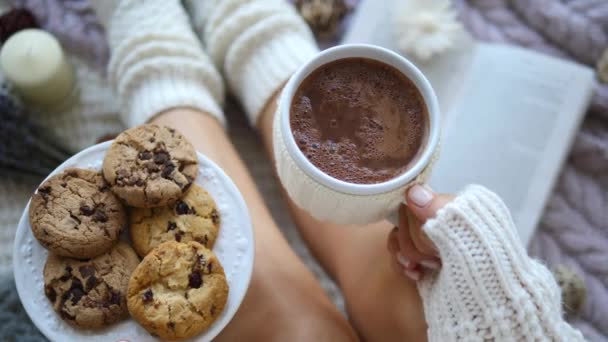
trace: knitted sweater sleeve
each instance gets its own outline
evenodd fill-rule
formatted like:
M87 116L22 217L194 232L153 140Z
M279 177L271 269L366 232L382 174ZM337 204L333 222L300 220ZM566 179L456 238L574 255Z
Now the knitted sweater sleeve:
M189 18L179 0L106 0L90 2L106 29L111 51L111 55L107 70L109 79L122 107L122 118L127 127L144 123L160 112L175 107L192 107L213 115L223 123L224 119L220 106L224 96L223 83L221 77L192 30Z
M498 196L481 186L470 186L459 196L439 211L436 218L428 221L422 228L438 248L443 265L441 270L427 275L418 283L424 305L426 318L429 326L428 335L430 341L484 341L488 340L527 341L583 341L582 334L562 319L560 290L549 270L539 262L529 257L520 241L508 210Z

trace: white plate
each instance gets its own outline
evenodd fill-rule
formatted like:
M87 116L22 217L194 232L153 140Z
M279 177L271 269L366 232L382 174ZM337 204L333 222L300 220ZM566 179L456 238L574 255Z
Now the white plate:
M230 178L214 163L198 152L199 172L195 183L205 188L215 200L221 217L221 227L213 250L223 265L229 286L229 295L225 309L207 331L191 340L195 341L210 341L225 327L235 314L248 288L253 268L254 252L254 238L248 211L242 196ZM99 341L110 342L124 339L132 341L157 341L132 319L125 320L102 330L93 331L76 329L64 322L52 308L44 293L43 270L48 253L36 240L31 231L28 217L29 201L20 220L16 234L13 255L14 275L19 296L26 311L34 323L46 337L53 341ZM75 167L101 170L103 158L111 142L106 142L86 149L72 157L57 168L49 177L69 167Z

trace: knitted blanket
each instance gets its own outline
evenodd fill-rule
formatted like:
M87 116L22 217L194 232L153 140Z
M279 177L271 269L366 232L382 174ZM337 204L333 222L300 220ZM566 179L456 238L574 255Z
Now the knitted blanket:
M573 322L592 341L608 341L608 248L608 169L608 85L598 82L590 110L577 137L548 204L540 225L529 246L530 254L544 260L550 266L564 264L574 269L584 277L588 290L588 300L580 317ZM608 0L454 0L466 28L478 39L515 44L594 67L603 52L608 46ZM57 35L72 54L89 61L96 66L103 66L107 59L108 53L102 30L88 7L87 0L12 0L17 5L27 7L34 12L42 26ZM341 306L341 298L335 286L319 268L305 248L285 210L269 163L252 130L246 127L244 115L230 105L227 116L231 124L231 135L238 150L242 153L280 226L297 252L313 269L332 298ZM0 341L44 340L24 313L16 295L10 273L0 277L0 317L3 327L0 331ZM10 193L12 197L3 202L0 195L0 270L10 270L10 256L14 231L20 212L15 203L22 208L34 184L18 183L1 180L0 193ZM78 141L70 141L71 145L81 148L94 143L99 135L87 134L86 130L94 130L93 125L82 126ZM358 0L348 0L352 5Z

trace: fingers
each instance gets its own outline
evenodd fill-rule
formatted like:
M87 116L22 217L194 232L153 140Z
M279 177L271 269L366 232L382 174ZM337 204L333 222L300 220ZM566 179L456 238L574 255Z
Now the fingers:
M402 205L399 210L399 217L400 223L397 236L399 244L399 253L401 256L402 262L404 267L409 270L413 270L416 268L417 264L426 259L429 259L433 257L432 255L425 255L418 250L414 244L412 239L408 220L407 216L407 212L404 205Z
M443 194L435 194L432 190L425 186L419 185L414 185L407 191L406 198L409 208L416 218L422 222L425 222L429 219L434 218L438 210L454 199L455 196Z
M405 260L403 256L399 253L399 234L398 229L396 226L389 234L387 244L387 248L391 256L391 266L395 272L413 280L419 280L421 276L420 270L416 266L412 269L405 267L410 267L409 262Z
M437 257L438 254L433 243L422 230L423 223L408 209L406 209L410 235L412 241L417 250L421 253L427 256L432 257Z
M387 248L390 254L394 255L399 252L399 244L397 235L398 233L398 228L394 227L389 234L387 242Z
M406 192L407 207L403 205L399 208L399 228L392 229L387 242L387 247L392 257L391 261L396 271L414 280L419 280L422 275L422 267L430 269L439 269L441 265L438 253L435 246L421 228L427 220L435 217L438 210L455 198L450 195L436 194L426 186L415 185Z

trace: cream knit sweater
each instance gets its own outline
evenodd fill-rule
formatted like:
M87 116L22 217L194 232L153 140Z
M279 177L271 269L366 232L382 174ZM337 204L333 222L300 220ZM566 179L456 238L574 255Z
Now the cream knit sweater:
M192 22L206 44L208 56L194 35L185 12L178 0L114 0L110 1L93 1L100 16L108 25L112 56L108 71L124 110L124 119L129 126L143 123L159 112L176 106L191 106L207 112L224 121L220 107L223 99L222 81L212 62L224 74L230 88L242 102L253 124L267 101L296 68L317 52L310 32L303 22L283 0L193 0L187 1L193 15ZM442 270L425 274L419 285L429 329L428 336L431 341L582 341L582 334L566 323L562 317L559 288L547 268L528 256L520 241L507 208L496 195L479 186L471 186L438 213L437 217L425 224L424 230L438 247L442 262Z

